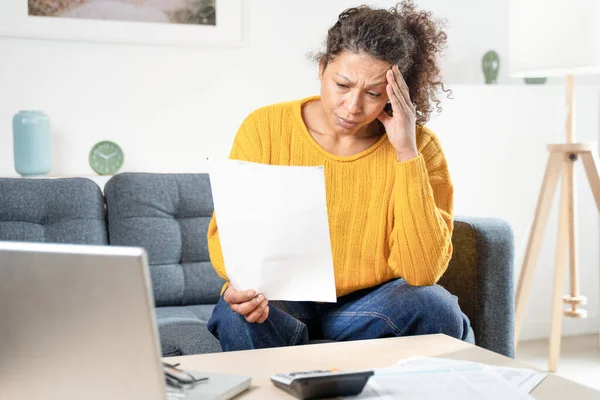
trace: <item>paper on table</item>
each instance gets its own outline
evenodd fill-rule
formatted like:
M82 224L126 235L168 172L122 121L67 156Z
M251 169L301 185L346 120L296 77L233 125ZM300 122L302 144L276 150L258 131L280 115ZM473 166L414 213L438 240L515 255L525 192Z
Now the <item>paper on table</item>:
M231 160L212 161L208 163L217 223L226 271L231 284L238 290L254 289L270 300L337 302L327 210L324 171L323 167L277 166Z
M431 398L458 399L470 398L487 399L529 399L533 398L528 394L546 375L532 370L500 367L468 361L426 357L412 357L398 361L395 365L385 368L376 369L374 375L357 399L388 399L392 398L415 399ZM435 380L435 385L430 384Z
M412 399L438 399L453 400L476 399L487 400L524 399L532 399L532 397L508 385L494 374L489 374L483 370L467 368L463 370L439 369L428 369L411 371L407 370L403 371L395 370L379 371L369 380L367 390L356 399L387 399L391 398Z
M527 369L503 367L491 366L486 366L492 371L499 374L506 382L516 387L525 393L530 393L533 389L539 385L539 383L545 379L547 375L538 371Z
M412 368L458 368L465 365L470 366L474 365L497 374L507 383L525 393L530 393L546 376L547 374L531 369L504 367L486 364L477 363L472 361L448 359L442 358L417 356L404 359L399 361L396 365L401 365L408 366Z

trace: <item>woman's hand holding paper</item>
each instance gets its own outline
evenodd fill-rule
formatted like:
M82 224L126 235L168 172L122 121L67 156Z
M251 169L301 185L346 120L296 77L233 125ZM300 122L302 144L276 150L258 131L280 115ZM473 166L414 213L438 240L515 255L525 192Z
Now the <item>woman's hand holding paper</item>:
M229 286L224 293L224 299L233 311L238 313L245 317L247 322L254 323L254 322L263 323L268 317L269 313L268 300L261 294L256 295L255 290L240 291L236 291L233 287Z

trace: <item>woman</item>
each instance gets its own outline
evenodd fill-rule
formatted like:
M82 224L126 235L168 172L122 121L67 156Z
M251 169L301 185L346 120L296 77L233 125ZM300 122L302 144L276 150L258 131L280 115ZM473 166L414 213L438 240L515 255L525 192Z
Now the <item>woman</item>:
M230 158L267 164L315 166L325 165L328 214L338 302L330 303L270 301L252 290L239 292L228 285L214 310L208 328L219 340L224 351L304 344L311 340L355 340L397 336L442 333L464 340L471 340L468 318L461 312L456 298L436 283L446 269L452 253L453 189L446 161L437 137L424 126L432 110L431 101L439 104L434 94L441 83L435 57L445 44L446 36L427 12L418 12L410 0L388 11L361 6L344 11L328 33L325 52L319 56L320 96L268 106L257 110L245 119L234 140ZM214 215L208 230L209 249L213 266L219 275L227 281Z

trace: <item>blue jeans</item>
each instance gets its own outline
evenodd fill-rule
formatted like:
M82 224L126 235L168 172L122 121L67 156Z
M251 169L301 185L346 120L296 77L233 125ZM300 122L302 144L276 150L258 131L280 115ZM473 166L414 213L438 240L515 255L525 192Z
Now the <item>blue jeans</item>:
M214 309L208 324L209 331L219 340L223 351L232 351L306 344L311 340L343 341L441 333L466 341L473 342L469 319L461 311L456 297L438 285L417 287L408 285L404 279L397 279L372 288L357 291L339 298L336 303L329 303L274 301L269 301L269 316L263 324L248 323L243 316L231 310L228 304L221 297Z

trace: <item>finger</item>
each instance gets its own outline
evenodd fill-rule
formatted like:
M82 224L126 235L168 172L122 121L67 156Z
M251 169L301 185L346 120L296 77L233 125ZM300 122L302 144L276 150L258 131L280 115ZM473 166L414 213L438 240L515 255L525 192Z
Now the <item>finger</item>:
M235 290L232 286L229 286L224 294L224 299L229 305L235 304L239 304L247 301L252 298L256 295L255 291L251 289L246 291L239 291Z
M394 73L390 70L387 74L388 83L386 87L387 95L388 93L388 98L392 106L393 113L399 115L400 112L404 113L405 107L404 101L399 89L398 85L394 78Z
M408 106L405 99L403 94L402 94L399 82L396 79L396 74L395 74L392 69L388 74L389 74L389 85L390 85L392 89L393 95L397 100L400 107L404 110L408 109Z
M410 92L407 84L397 65L394 65L395 71L396 69L396 74L394 75L396 78L405 102L409 107L410 109L414 109L414 105L410 97Z
M406 112L404 107L401 103L399 99L396 95L393 90L393 85L389 83L386 87L386 91L388 95L389 100L392 107L392 114L394 117L402 115Z
M264 309L268 306L268 302L265 298L255 310L245 316L245 318L248 322L253 323L257 321L262 315L264 313Z
M269 308L268 306L264 308L263 313L257 320L256 322L260 324L264 323L267 319L269 315Z
M249 314L262 304L261 303L265 300L265 296L261 294L250 300L240 304L238 304L235 311L245 316Z

